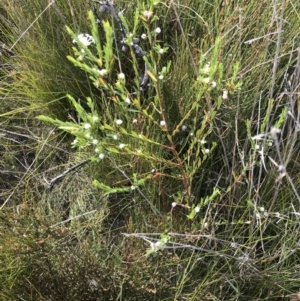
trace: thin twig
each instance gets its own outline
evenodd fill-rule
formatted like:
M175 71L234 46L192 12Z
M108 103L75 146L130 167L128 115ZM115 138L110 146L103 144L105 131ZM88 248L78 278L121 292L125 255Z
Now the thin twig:
M59 225L64 224L72 220L77 219L81 217L86 215L91 214L97 211L98 210L93 210L88 212L87 212L77 216L68 218L68 219L55 224L49 227L52 228L53 228Z
M52 190L54 185L60 180L72 171L85 164L91 160L88 159L86 160L85 160L68 169L61 174L54 178L49 182L49 188L50 192Z
M27 32L35 23L47 10L49 7L55 3L55 0L51 0L44 10L39 14L36 18L28 27L20 36L10 48L9 51L13 51L12 50L19 41Z

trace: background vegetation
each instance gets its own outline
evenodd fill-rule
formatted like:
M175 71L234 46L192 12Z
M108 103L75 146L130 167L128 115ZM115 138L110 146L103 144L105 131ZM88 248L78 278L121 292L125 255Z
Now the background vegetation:
M116 1L115 12L123 11L122 20L127 32L128 53L122 51L120 25L111 14L101 13L99 3L86 1L2 0L0 6L0 26L0 88L0 300L299 300L299 201L299 87L300 61L299 40L300 4L296 0L202 1L195 0L167 1ZM134 55L132 43L134 37L138 37L148 65L149 86L143 93L139 86L145 62ZM87 46L81 45L78 35L82 33L87 33L100 40ZM97 25L90 10L94 7L102 23Z

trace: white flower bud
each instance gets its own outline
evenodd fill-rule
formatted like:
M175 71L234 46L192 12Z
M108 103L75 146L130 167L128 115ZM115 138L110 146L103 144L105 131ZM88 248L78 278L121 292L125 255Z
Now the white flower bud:
M93 43L95 43L94 38L88 34L79 34L78 37L77 37L80 42L86 46L88 46L92 44ZM75 40L73 40L73 43L77 43L77 41Z
M208 84L210 82L210 78L208 77L204 78L203 79L203 83Z
M161 33L161 31L160 27L157 27L155 30L156 35L157 34Z
M224 100L228 99L228 91L227 90L223 90L222 99Z
M118 77L120 80L124 80L125 78L125 74L124 73L120 73L119 72Z
M106 75L108 73L106 69L100 69L102 70L98 70L99 75L102 76Z

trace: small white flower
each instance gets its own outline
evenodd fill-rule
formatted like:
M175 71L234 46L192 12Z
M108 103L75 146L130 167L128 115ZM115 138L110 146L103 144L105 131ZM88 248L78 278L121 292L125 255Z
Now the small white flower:
M151 248L154 249L158 248L161 244L161 241L156 241L158 242L152 243Z
M116 122L117 125L120 125L124 122L120 119L117 119Z
M205 149L205 153L207 154L211 151L209 149Z
M133 119L132 123L135 124L137 124L138 120L137 122L137 119Z
M147 37L147 36L144 32L141 36L141 38L145 40Z
M119 145L119 149L123 149L125 146L126 145L122 143L120 144Z
M160 48L159 51L160 54L163 54L165 52L163 48Z
M155 245L154 243L155 247L157 247L158 249L158 246L159 248L162 243L162 241L157 241L156 243L155 241Z
M223 90L222 99L224 100L228 99L228 91L227 90Z
M272 146L273 144L273 142L271 140L269 143L268 141L268 146Z
M264 213L265 209L264 207L260 207L259 209L262 213L263 211Z
M255 147L256 150L259 150L260 149L260 145L256 144Z
M157 77L161 80L163 80L164 76L162 74Z
M267 135L265 134L260 134L253 136L252 139L255 140L264 140L264 137Z
M116 135L114 135L112 136L114 140L118 140L118 136Z
M91 128L91 125L89 123L85 123L84 126L85 129L87 130Z
M153 15L153 12L151 11L143 11L143 16L148 19Z
M79 34L78 36L78 40L83 44L86 46L88 46L92 44L93 43L95 43L94 38L88 34ZM73 43L76 43L76 40L73 40Z
M166 123L163 119L161 122L160 120L160 125L164 127L166 124Z
M176 207L177 203L176 202L172 202L172 206L173 208Z
M200 210L200 207L196 206L198 207L195 207L195 211L197 214Z
M76 138L73 142L73 144L77 144L78 142L78 140Z
M157 170L153 169L152 168L151 173L155 173L155 171Z
M92 118L94 122L97 122L99 120L98 116L95 116L95 114Z
M125 100L125 103L130 104L131 104L131 100L127 97Z
M81 54L77 59L78 61L82 61L84 58L83 54L82 56Z
M100 153L99 156L100 159L102 159L106 156L102 153Z
M125 78L125 74L124 73L120 73L119 72L118 77L120 80L124 80Z
M210 68L210 64L205 64L204 69L203 67L202 71L204 74L209 74Z
M98 70L100 69L97 70L100 76L104 76L108 73L106 69L104 69Z
M201 139L200 142L203 146L207 141L203 139Z
M193 136L194 136L194 133L192 132L188 135Z
M181 127L181 131L187 131L188 129L189 128L185 125L182 125Z
M92 142L92 144L97 145L98 144L98 140L97 139L93 139Z
M208 77L204 78L203 79L203 83L208 84L210 82L210 78Z
M133 185L131 185L131 190L135 190L137 188Z
M278 134L282 131L280 129L273 127L272 126L270 133L273 138L277 137L277 133Z
M213 80L211 84L213 89L214 88L217 86L217 83L214 81Z
M161 33L161 31L160 27L157 27L155 30L156 35L157 34Z

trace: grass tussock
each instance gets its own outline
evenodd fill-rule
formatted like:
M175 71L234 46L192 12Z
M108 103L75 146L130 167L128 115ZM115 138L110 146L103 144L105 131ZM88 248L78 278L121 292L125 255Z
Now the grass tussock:
M0 166L0 300L264 300L299 300L299 176L299 79L300 69L299 34L299 5L297 1L195 1L119 1L113 6L107 3L88 2L3 0L0 5L1 30L0 85Z

